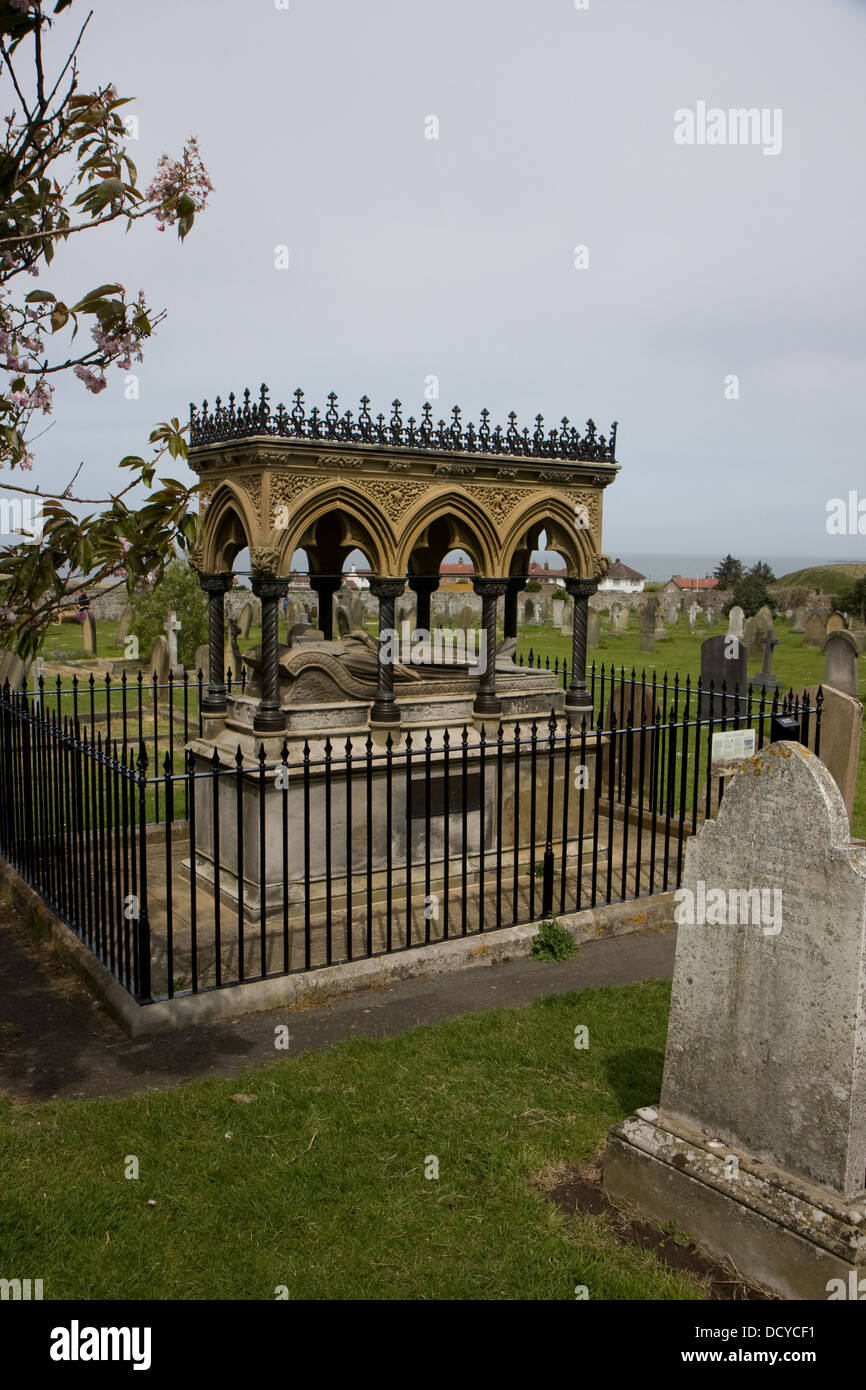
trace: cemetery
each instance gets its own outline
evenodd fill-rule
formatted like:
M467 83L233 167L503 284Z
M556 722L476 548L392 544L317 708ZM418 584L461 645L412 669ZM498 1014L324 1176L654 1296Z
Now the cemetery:
M646 1305L653 1361L810 1361L817 1304L866 1299L866 509L848 474L858 439L848 344L857 296L858 186L844 132L858 129L855 28L863 16L824 14L817 68L813 33L782 7L690 19L689 44L665 44L664 62L646 64L660 33L679 32L633 4L623 16L574 0L540 26L516 3L497 7L496 21L459 5L423 24L385 7L0 5L0 78L8 84L0 210L0 1302L65 1302L50 1359L129 1361L156 1370L195 1356L197 1369L249 1374L248 1327L227 1331L219 1305L257 1303L265 1353L282 1341L299 1301L554 1301L597 1304L575 1313L600 1356L605 1332ZM731 110L728 134L684 129L695 75L749 61L787 107ZM817 298L797 274L803 244L826 249L822 187L846 194ZM145 1304L89 1329L78 1304ZM645 95L619 104L623 121L599 120L612 83ZM141 85L131 97L99 68L112 53ZM124 1349L153 1328L154 1365ZM178 120L201 119L197 133L171 144ZM340 76L322 103L321 60Z

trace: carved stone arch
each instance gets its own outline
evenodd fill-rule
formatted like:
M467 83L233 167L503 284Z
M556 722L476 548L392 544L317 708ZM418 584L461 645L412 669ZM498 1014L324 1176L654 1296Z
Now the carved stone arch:
M248 494L228 480L217 485L201 520L201 536L198 549L202 570L208 574L232 571L236 556L242 551L255 545L258 533L257 520Z
M455 549L465 549L471 557L477 574L490 577L500 577L500 539L496 528L487 512L470 494L459 488L446 493L440 492L424 501L404 518L397 557L398 574L435 572L444 555Z
M271 531L271 543L280 551L282 572L289 573L292 556L299 549L307 550L312 573L328 570L328 563L316 563L317 530L324 521L330 523L326 549L331 553L335 548L348 554L355 549L364 551L375 574L392 574L396 544L393 529L374 500L359 489L342 482L337 485L331 484L304 494L291 514L286 529ZM320 544L325 548L325 537Z
M593 541L592 528L582 529L576 524L574 506L567 498L547 495L533 497L512 520L503 545L503 561L506 574L515 573L525 574L528 569L528 561L542 531L547 532L547 548L562 555L571 576L591 578L595 576L598 554Z

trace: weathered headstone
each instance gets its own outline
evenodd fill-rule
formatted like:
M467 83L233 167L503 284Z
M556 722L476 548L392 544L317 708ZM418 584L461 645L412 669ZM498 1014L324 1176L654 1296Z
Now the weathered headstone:
M601 614L594 609L590 609L588 614L587 625L587 645L591 648L596 648L600 645L601 629Z
M621 635L626 632L628 621L628 610L622 605L615 601L611 604L610 613L610 629L612 634L617 635Z
M799 634L803 633L807 613L805 607L796 607L793 612L791 622L790 631L795 634Z
M835 631L846 630L846 622L842 613L834 610L827 619L825 629L825 635Z
M552 623L554 628L561 628L564 605L563 600L559 599L552 599Z
M244 639L248 638L255 616L254 606L251 602L247 602L241 609L237 619L240 639Z
M731 609L728 616L728 635L744 641L744 611L742 607L738 605L734 605Z
M825 683L837 690L854 698L859 697L859 681L858 660L859 648L855 635L843 629L834 629L829 632L823 644L825 660Z
M711 708L714 721L721 720L723 713L728 724L735 718L738 707L738 698L743 699L747 692L747 667L748 653L745 643L735 635L713 635L701 643L701 685L700 718L707 718Z
M653 1224L674 1223L703 1247L725 1257L734 1252L740 1274L790 1299L844 1298L849 1277L856 1292L866 1261L862 1213L866 1146L866 850L852 844L844 804L834 781L820 760L796 743L780 742L765 748L730 777L716 819L707 821L687 843L682 888L676 891L677 949L661 1098L610 1129L603 1177L610 1194L639 1208Z
M115 642L118 647L122 647L126 641L133 616L133 610L130 606L126 606L123 611L117 625Z
M822 691L819 750L820 758L832 775L842 795L849 817L853 815L859 760L863 715L863 707L860 701L827 685L807 687L806 693L813 710L816 706L818 690ZM817 715L811 714L809 720L808 745L814 753L818 727Z
M807 616L804 625L804 646L808 648L817 648L823 644L825 633L825 619L823 613L813 609Z
M457 628L463 631L467 631L473 627L473 614L472 610L468 605L464 605L459 614L457 621ZM528 617L526 621L532 621Z
M147 682L151 685L155 674L158 686L167 683L169 672L171 668L169 643L165 636L159 635L155 640L151 650L148 670L146 678Z
M569 600L564 603L560 632L564 635L571 636L573 629L573 607L571 601ZM590 619L594 611L590 606L589 611ZM600 619L597 613L596 616L600 624Z
M91 612L85 611L82 616L82 645L85 656L95 657L98 655L96 622Z
M772 611L768 605L763 605L755 615L761 632L764 635L773 628L773 615Z
M603 725L604 733L599 788L602 797L609 797L613 788L613 798L631 805L637 801L641 780L641 766L645 790L650 789L654 762L654 747L657 734L658 706L653 701L652 689L648 686L619 683L606 703ZM611 771L611 756L615 765Z
M193 680L197 680L198 672L201 671L204 679L204 684L207 685L209 677L209 648L207 644L202 644L196 648L193 667L190 675Z
M696 628L697 618L700 611L700 606L695 602L693 602L688 609L688 620L690 632L694 632Z
M647 653L651 653L655 651L655 636L653 630L648 631L642 626L640 634L640 651Z
M661 602L661 607L664 620L668 627L672 625L677 621L680 607L679 600L675 595L663 595Z

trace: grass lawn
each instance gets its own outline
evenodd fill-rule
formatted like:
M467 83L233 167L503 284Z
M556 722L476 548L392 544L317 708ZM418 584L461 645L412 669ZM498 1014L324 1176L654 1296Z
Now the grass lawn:
M524 1008L472 1015L382 1041L350 1041L326 1052L290 1057L232 1080L212 1080L128 1098L0 1107L0 1158L4 1190L0 1219L0 1270L43 1280L46 1299L272 1299L281 1284L292 1299L573 1299L575 1285L586 1285L591 1299L703 1299L705 1287L689 1274L669 1272L650 1251L623 1241L608 1216L563 1215L532 1185L540 1173L592 1159L612 1121L659 1097L669 991L663 982L552 997ZM589 1027L589 1048L574 1048L578 1024ZM139 1180L123 1176L128 1155L139 1159ZM439 1180L424 1177L431 1154L439 1160Z

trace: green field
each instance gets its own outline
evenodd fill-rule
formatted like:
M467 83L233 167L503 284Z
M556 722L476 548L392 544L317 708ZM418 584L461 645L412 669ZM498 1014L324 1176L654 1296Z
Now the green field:
M0 1157L5 1187L0 1219L0 1267L43 1278L45 1299L273 1299L282 1285L291 1300L574 1299L576 1285L586 1285L591 1299L702 1299L706 1288L689 1274L671 1272L650 1250L629 1243L609 1215L561 1214L537 1186L561 1165L587 1164L597 1152L611 1123L659 1097L670 987L651 984L555 996L526 1007L472 1015L381 1041L347 1041L326 1052L303 1054L229 1080L210 1080L123 1099L52 1102L27 1108L0 1103ZM589 1028L589 1048L573 1046L578 1024ZM138 1158L139 1178L125 1178L129 1155Z

